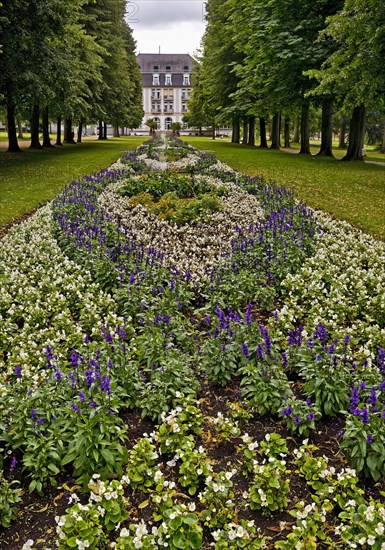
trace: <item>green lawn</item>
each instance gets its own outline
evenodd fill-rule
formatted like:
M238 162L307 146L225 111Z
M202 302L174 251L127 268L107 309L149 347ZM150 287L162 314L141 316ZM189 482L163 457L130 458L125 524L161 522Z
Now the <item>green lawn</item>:
M341 162L335 159L294 154L284 151L268 150L231 143L227 140L192 137L185 140L195 147L209 151L238 171L252 175L261 175L268 179L294 189L298 196L310 206L328 212L336 217L347 221L378 238L385 240L385 167L361 162ZM377 153L378 160L385 162L385 156Z
M385 167L358 162L346 163L333 159L299 155L283 151L263 150L253 147L232 144L227 140L194 137L184 138L195 147L213 152L219 158L237 170L252 175L261 175L280 184L295 188L297 195L311 207L324 210L339 218L344 219L378 238L385 240ZM19 154L8 154L3 149L0 153L0 228L53 198L66 185L84 175L91 174L111 164L126 150L135 148L148 137L131 136L110 139L105 142L94 140L59 148L37 151L26 150ZM367 152L378 160L385 160L385 155L372 151ZM345 152L336 150L336 155L341 155ZM316 153L318 144L313 144Z
M106 141L89 140L77 145L66 145L55 149L30 150L26 149L21 153L7 153L3 149L0 153L0 227L10 223L15 219L45 203L56 195L68 184L84 175L89 175L107 167L120 157L124 151L135 148L143 142L148 137L130 136L131 137L111 138Z

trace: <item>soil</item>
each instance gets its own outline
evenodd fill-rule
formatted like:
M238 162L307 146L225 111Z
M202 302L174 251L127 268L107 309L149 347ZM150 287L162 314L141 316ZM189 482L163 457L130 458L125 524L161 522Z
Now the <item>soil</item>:
M18 509L18 517L9 528L0 530L0 550L20 550L28 539L34 539L34 548L39 549L55 548L56 532L55 516L64 514L75 481L69 478L58 479L58 487L45 490L44 496L28 493L28 479L24 478L20 468L16 468L11 479L18 479L23 487L22 502ZM203 444L214 465L214 471L237 469L238 473L233 478L235 493L235 502L239 503L243 500L242 493L248 489L249 480L242 475L242 455L237 448L241 441L238 437L228 441L217 441L212 435L206 422L202 432L197 439L197 445ZM341 416L322 420L317 423L317 431L308 439L317 446L319 455L326 455L329 459L329 464L339 469L348 465L339 449L339 437L345 419ZM205 416L216 416L220 411L227 417L229 412L226 402L241 402L239 382L235 379L225 389L204 384L200 396L202 410ZM239 519L253 519L258 527L271 538L271 549L275 541L284 538L289 531L294 519L286 512L274 513L270 516L263 515L258 511L240 510L238 515ZM293 449L301 444L302 439L292 436L283 424L276 419L255 415L241 428L259 442L267 433L276 432L286 439L289 449L289 458ZM133 410L124 414L124 420L130 427L130 440L127 448L131 448L144 433L151 434L156 424L145 418L141 418L139 410ZM304 480L295 473L295 466L288 461L288 467L291 471L290 482L289 509L300 500L311 502L309 490ZM139 505L147 498L143 492L131 492L129 500L132 504L129 521L133 521L134 517L143 518L147 523L152 521L152 503L140 510ZM362 480L361 485L369 496L384 500L379 491L385 491L385 479L376 484L367 480ZM209 549L212 540L206 529L203 549ZM287 522L287 530L280 531L280 522ZM4 470L10 469L6 461Z

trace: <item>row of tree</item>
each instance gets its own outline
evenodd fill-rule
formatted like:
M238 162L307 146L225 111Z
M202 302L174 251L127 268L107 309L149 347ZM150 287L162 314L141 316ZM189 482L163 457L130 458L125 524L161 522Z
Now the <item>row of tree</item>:
M279 148L282 128L286 147L289 142L293 121L299 120L301 153L310 154L309 114L313 105L322 109L321 145L320 154L332 156L333 116L338 116L343 127L348 119L349 139L345 160L362 159L367 113L375 111L385 116L385 13L384 0L207 0L207 25L195 77L196 84L189 106L188 123L198 126L228 123L233 125L233 141L238 142L243 124L243 143L254 144L256 119L259 120L260 147L267 147L266 122L271 121L270 135L272 148ZM385 153L385 135L382 144Z
M141 75L136 61L135 44L131 29L125 20L126 0L2 0L0 7L0 102L5 108L9 141L9 151L19 151L15 119L29 120L31 135L31 148L50 147L49 122L55 120L57 124L57 145L62 143L61 128L64 124L64 142L74 143L73 124L77 124L80 137L84 123L99 123L99 139L106 138L106 124L111 124L116 128L122 126L133 128L139 126L143 117ZM40 143L39 134L42 126L44 143Z

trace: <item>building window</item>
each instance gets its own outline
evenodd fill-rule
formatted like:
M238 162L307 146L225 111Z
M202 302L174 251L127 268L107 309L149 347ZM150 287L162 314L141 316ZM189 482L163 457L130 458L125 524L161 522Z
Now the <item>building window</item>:
M182 102L182 111L183 113L187 112L187 104L184 102Z
M189 86L190 84L190 75L188 73L184 73L183 76L183 86Z
M189 70L189 66L185 65L184 67L184 71L188 71Z
M160 85L159 73L153 73L153 80L152 85L155 86Z
M163 94L164 99L167 100L173 100L173 94L174 90L171 88L165 88Z
M173 122L171 117L166 117L164 122L165 126L165 130L169 130L172 123Z
M153 68L156 72L157 71L159 70L159 65L154 65Z
M154 101L153 103L152 101L151 108L152 112L161 112L161 103L156 101Z
M181 99L183 100L187 100L190 96L191 89L182 89L181 92Z
M158 117L154 117L154 120L157 124L157 129L159 130L161 126L160 125L160 119Z
M171 70L171 66L170 65L166 65L165 69L166 67L166 71L170 71Z
M161 90L159 89L152 89L151 92L151 98L154 99L160 99L161 97Z
M170 73L166 73L165 78L165 85L167 86L171 86L172 84L172 75Z
M169 112L173 112L174 108L173 110L173 103L171 102L164 102L164 111L165 113Z

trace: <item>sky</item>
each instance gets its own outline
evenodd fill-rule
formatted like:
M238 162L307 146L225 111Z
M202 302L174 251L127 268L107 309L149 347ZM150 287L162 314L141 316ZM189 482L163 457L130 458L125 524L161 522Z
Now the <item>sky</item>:
M204 16L204 10L205 2L201 0L129 0L127 4L127 12L126 19L133 30L133 35L137 43L137 53L159 53L159 47L161 53L188 53L192 55L198 50L205 27Z

